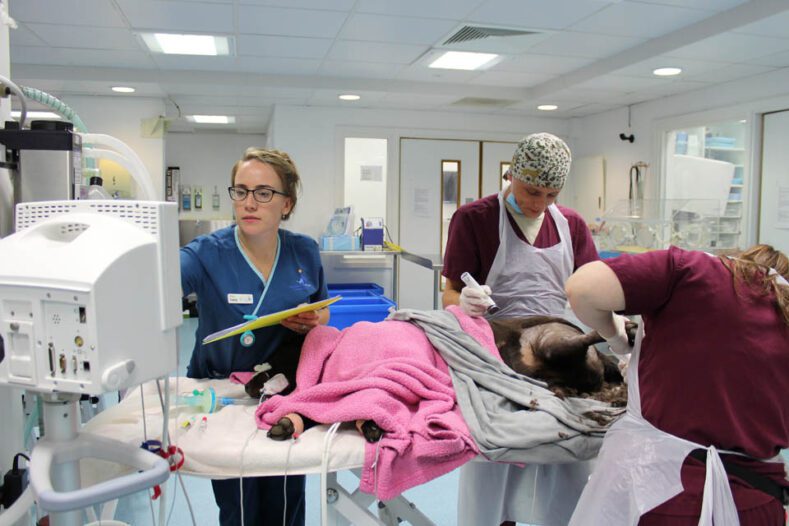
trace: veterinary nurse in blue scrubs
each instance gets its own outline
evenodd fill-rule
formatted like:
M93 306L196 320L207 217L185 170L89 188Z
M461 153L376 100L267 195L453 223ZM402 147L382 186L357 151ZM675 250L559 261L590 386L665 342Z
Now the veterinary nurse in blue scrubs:
M317 244L312 238L280 229L280 223L289 218L295 208L300 182L296 167L287 154L276 150L250 148L234 166L228 191L233 202L236 224L196 239L181 249L182 294L196 293L199 318L195 345L187 373L190 378L227 378L232 372L253 370L254 366L265 362L290 330L304 335L315 326L328 323L328 310L303 313L284 320L278 325L202 346L202 339L209 334L260 316L327 298L328 294ZM243 479L244 521L248 525L282 524L285 499L283 492L284 477L250 477ZM216 502L220 509L219 522L222 526L241 524L239 480L212 480ZM304 525L304 494L305 480L303 476L287 476L287 526Z

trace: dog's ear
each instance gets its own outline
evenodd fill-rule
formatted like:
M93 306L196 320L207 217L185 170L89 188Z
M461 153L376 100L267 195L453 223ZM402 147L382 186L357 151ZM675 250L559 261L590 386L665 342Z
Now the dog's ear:
M623 383L624 379L619 369L616 358L604 354L597 351L600 358L603 364L604 370L604 381L613 384L619 384Z

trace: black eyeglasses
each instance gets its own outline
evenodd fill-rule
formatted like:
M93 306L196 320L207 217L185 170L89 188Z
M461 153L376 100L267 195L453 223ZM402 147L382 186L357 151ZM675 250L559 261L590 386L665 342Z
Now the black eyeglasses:
M271 201L276 193L277 194L287 197L288 193L281 192L268 187L261 187L250 190L244 187L238 186L227 187L230 198L234 201L242 201L246 199L248 194L251 192L255 201L259 203L267 203Z

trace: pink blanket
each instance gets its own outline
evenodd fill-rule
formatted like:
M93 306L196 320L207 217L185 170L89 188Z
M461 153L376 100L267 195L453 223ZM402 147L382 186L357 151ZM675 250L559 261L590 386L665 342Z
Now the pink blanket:
M444 474L463 464L479 453L459 410L447 365L431 345L422 330L410 323L398 321L385 321L377 323L360 322L342 331L329 327L317 327L311 331L305 341L297 375L297 389L289 395L272 397L259 407L256 414L259 427L268 429L283 416L294 411L321 423L347 422L372 419L385 433L379 444L367 444L360 489L383 500L391 499L408 489ZM452 313L460 320L462 328L498 357L489 324L480 318L470 318L456 308Z

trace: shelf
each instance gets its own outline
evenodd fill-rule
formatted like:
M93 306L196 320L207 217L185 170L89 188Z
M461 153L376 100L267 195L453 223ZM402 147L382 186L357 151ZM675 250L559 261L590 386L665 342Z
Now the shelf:
M709 146L705 146L705 150L721 151L740 152L744 152L745 150L744 148L732 147L727 147Z
M728 203L740 203L744 202L740 199L741 200L727 200Z
M740 214L735 216L719 216L719 219L724 220L740 220L741 218Z
M731 184L730 187L733 188L742 188L745 186L742 184Z

